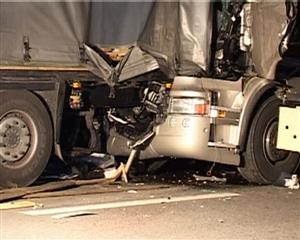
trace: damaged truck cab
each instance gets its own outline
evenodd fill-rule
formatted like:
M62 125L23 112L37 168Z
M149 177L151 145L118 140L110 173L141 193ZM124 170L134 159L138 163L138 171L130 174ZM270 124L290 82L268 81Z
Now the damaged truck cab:
M0 184L6 187L30 185L41 174L46 165L51 153L66 161L74 156L99 152L128 157L128 162L136 158L143 159L164 157L189 158L238 166L241 175L251 182L266 184L275 183L282 173L292 173L297 169L300 159L297 153L276 148L278 123L278 113L281 102L277 91L286 80L293 76L292 72L282 64L293 47L292 40L299 35L299 5L294 1L263 2L259 1L182 2L114 3L86 2L80 3L0 3L0 42L1 46L0 61ZM113 52L107 52L107 46L126 46L125 51L120 58L111 57ZM26 8L24 15L19 11L19 18L11 19L11 12ZM108 22L109 15L118 18ZM19 39L17 44L11 42L13 38ZM124 15L124 8L131 13ZM18 29L21 20L23 29ZM294 52L296 60L300 55Z

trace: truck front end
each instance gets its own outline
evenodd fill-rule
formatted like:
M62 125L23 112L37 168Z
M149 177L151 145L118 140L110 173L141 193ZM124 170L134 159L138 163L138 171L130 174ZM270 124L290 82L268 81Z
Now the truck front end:
M239 125L239 119L241 108L241 81L233 82L207 78L185 77L176 77L173 82L171 89L165 88L164 93L155 99L162 99L156 105L155 109L162 108L160 113L156 113L153 117L152 121L148 125L149 132L153 130L154 136L148 145L144 147L140 153L140 158L153 158L165 156L183 158L189 158L201 160L207 160L235 165L239 165L239 157L237 153L237 137ZM122 128L117 125L111 129L107 147L109 152L115 155L128 155L131 149L129 148L139 139L133 139L129 132L125 133L125 126L130 124L125 121L118 121ZM148 94L144 98L154 99L153 92L143 91ZM138 137L142 139L146 132ZM155 103L151 102L151 107L155 106ZM123 119L128 119L128 117L123 117ZM134 123L131 121L131 127Z

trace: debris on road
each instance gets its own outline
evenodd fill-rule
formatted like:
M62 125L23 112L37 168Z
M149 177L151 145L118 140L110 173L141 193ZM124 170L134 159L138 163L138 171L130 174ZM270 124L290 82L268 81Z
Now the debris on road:
M32 208L35 209L39 209L44 207L44 204L40 203L36 203L34 207Z
M227 197L222 199L223 201L227 201L233 199L231 197Z
M90 185L89 188L79 187L81 188L69 189L64 191L48 192L33 194L24 196L23 198L40 198L59 197L63 197L72 196L83 195L98 194L113 193L124 192L136 189L136 187L130 186L132 185L122 187L118 185L118 186L108 184L106 185ZM143 186L139 187L139 191L145 191L158 189L169 188L169 186L165 185L151 185L149 186Z
M144 183L140 182L142 183L135 183L135 186L144 186L146 184Z
M298 176L295 174L290 177L292 178L286 179L285 178L285 182L284 186L289 188L290 189L298 189L300 188Z
M227 178L223 177L224 178L220 178L213 176L202 176L194 174L193 173L193 177L194 177L196 181L201 181L205 182L203 181L218 182L225 183L227 182Z
M69 180L57 182L52 182L38 186L27 187L14 189L5 189L0 191L0 202L6 202L10 200L34 198L62 197L81 195L96 194L111 193L131 191L137 191L137 189L141 191L157 189L168 188L171 186L159 184L151 185L141 185L129 184L121 186L119 185L113 185L114 180L108 179L94 179L92 180Z
M277 180L275 184L278 186L281 186L286 187L290 189L298 189L300 188L298 176L295 174L292 175L284 172L282 172L280 176Z
M132 194L136 194L138 192L135 190L128 190L127 192Z
M107 179L114 179L115 181L121 177L124 182L127 183L128 183L126 167L127 166L122 163L121 163L118 168L112 167L114 168L109 168L104 170L104 178Z
M0 191L0 203L3 202L11 200L19 199L26 195L43 192L47 192L60 190L69 188L74 187L76 186L76 182L72 180L67 180L69 181L52 182L48 183L38 186L26 187L22 188L4 189Z
M0 210L16 209L21 208L35 207L36 205L37 204L31 201L23 200L20 201L14 201L3 203L0 204Z

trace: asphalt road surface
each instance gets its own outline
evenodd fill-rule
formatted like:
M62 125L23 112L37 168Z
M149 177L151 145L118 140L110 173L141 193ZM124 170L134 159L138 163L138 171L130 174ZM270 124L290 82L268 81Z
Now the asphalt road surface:
M273 186L257 186L241 184L230 184L202 182L198 184L183 184L179 181L173 183L151 182L144 181L127 185L120 183L108 186L84 186L74 189L67 190L62 192L65 196L56 195L45 197L37 195L33 198L18 200L14 204L31 204L35 204L34 207L0 210L0 239L152 239L269 239L300 239L300 190L291 190L286 188Z

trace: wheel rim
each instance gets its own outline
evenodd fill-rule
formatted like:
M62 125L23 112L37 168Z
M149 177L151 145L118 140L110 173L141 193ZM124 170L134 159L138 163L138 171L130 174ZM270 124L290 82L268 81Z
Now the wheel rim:
M0 117L0 159L1 163L6 165L6 167L17 167L26 164L31 158L37 148L37 128L35 123L31 117L26 113L22 111L14 110L7 113Z
M264 154L267 160L273 165L278 164L278 163L283 161L287 158L290 153L288 151L280 150L276 148L277 140L278 126L278 122L277 118L273 118L268 124L265 130L263 140L264 138L263 147Z

